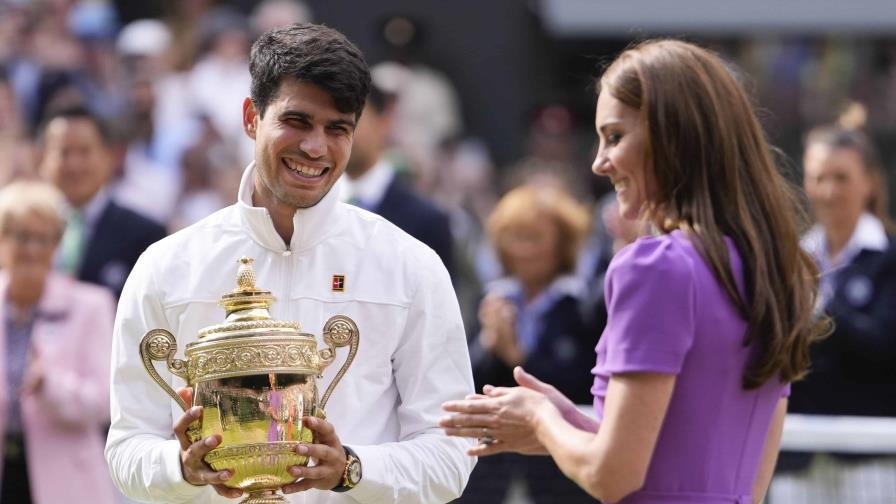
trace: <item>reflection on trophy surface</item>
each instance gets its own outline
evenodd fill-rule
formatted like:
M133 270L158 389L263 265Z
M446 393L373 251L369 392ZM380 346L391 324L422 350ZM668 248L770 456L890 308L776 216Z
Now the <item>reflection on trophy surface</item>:
M350 318L338 315L329 319L323 329L323 339L328 347L318 352L315 336L302 332L298 323L271 320L269 309L274 299L270 292L256 288L251 258L242 258L237 276L238 287L220 299L226 313L225 323L201 329L198 340L185 346L186 361L174 357L177 349L175 336L163 329L153 329L144 336L140 348L144 365L154 380L186 411L189 407L159 375L152 364L154 360L165 361L169 370L193 387L193 406L203 406L202 420L191 427L189 434L193 441L216 434L222 435L222 443L204 458L215 471L230 469L234 475L225 485L250 492L242 504L272 504L286 502L276 491L296 479L287 472L290 465L308 465L308 457L299 455L294 449L300 444L314 442L314 433L302 423L305 416L324 416L324 407L334 387L344 375L357 353L359 334L356 324ZM346 360L322 398L318 398L317 380L323 371L335 359L336 347L350 346Z

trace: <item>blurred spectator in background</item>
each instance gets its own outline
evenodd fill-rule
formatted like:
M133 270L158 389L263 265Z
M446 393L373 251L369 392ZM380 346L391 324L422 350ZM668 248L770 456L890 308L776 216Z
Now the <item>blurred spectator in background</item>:
M0 424L3 434L2 488L0 502L20 504L47 504L64 502L74 504L114 504L115 494L102 452L103 444L101 429L109 420L109 387L111 338L115 305L108 290L79 282L52 272L53 256L65 226L61 211L63 197L51 185L36 181L18 181L0 190L0 310L3 316L0 332Z
M109 143L109 133L99 118L84 108L74 108L59 111L46 122L40 133L40 145L42 152L40 174L60 189L67 200L66 223L57 262L60 269L83 281L105 286L118 296L131 269L139 256L148 246L166 235L164 227L132 211L118 205L109 194L107 183L113 168L113 159Z
M392 131L394 108L394 98L373 84L364 111L355 130L351 153L342 182L343 199L382 216L437 252L451 275L454 268L452 235L448 216L430 201L418 194L397 176L395 166L384 154L389 136Z
M34 175L35 153L33 143L28 135L27 126L22 114L22 110L15 91L5 73L0 68L0 187L18 178L28 178Z
M250 20L252 31L255 35L264 33L272 29L286 26L298 23L307 23L313 21L313 15L309 6L304 2L297 0L265 0L257 4L251 13Z
M595 179L586 168L590 163L589 159L581 157L583 150L579 148L573 112L567 107L554 102L537 108L531 115L528 125L527 137L522 157L504 170L502 187L511 188L533 179L549 176L552 182L561 184L578 199L583 200L590 198L589 190Z
M156 20L139 20L126 25L119 34L116 44L122 76L120 84L126 107L113 119L117 138L123 145L120 177L115 181L113 190L115 198L129 208L162 223L169 221L181 189L180 165L182 153L194 142L199 130L198 122L184 111L190 109L183 103L188 101L184 77L172 74L167 54L171 43L171 33L164 24Z
M227 7L216 7L205 15L199 24L200 42L200 57L190 71L189 82L193 113L208 117L220 135L239 148L240 162L244 166L254 159L254 145L241 129L242 111L239 106L221 104L238 104L249 94L250 78L248 65L250 37L248 19L240 13Z
M591 230L582 248L577 261L576 275L584 281L585 293L582 303L587 323L601 334L607 322L607 311L605 295L605 278L611 260L619 251L639 238L650 234L649 225L643 221L627 219L621 215L617 195L613 191L600 199L594 207Z
M373 78L384 91L397 97L390 140L408 160L406 169L411 171L416 184L426 194L432 196L437 192L436 162L440 147L446 142L460 137L463 127L461 100L455 87L448 76L425 63L418 55L422 52L425 36L425 28L419 20L405 15L396 15L388 18L382 25L382 38L388 48L389 60L379 64L371 69Z
M470 328L477 325L478 304L481 298L484 278L488 275L490 280L498 277L491 273L499 267L493 267L496 261L483 229L483 223L491 212L497 199L494 183L494 168L486 145L479 138L456 138L443 143L439 150L435 163L436 178L430 196L438 205L448 213L454 245L454 266L453 283L460 305L465 327Z
M815 259L822 274L817 310L833 318L835 329L831 336L812 348L812 371L805 380L793 384L790 412L831 415L896 416L896 249L892 245L892 226L887 215L887 184L876 150L862 129L865 117L864 108L853 104L837 125L817 128L808 133L804 158L804 186L818 223L803 238L803 246ZM810 502L819 504L849 502L890 503L896 493L896 456L835 456L800 454L782 454L779 470L785 471L776 478L769 497L773 503Z
M506 274L503 278L489 284L479 309L480 328L469 348L477 391L487 384L497 386L514 386L513 367L521 365L537 376L550 381L573 401L581 404L590 402L594 346L601 329L592 327L585 321L595 319L583 313L582 298L584 290L581 280L574 275L577 253L589 226L589 213L570 196L557 187L524 185L507 193L498 203L487 224L488 233ZM576 502L595 502L587 494L564 476L550 458L504 454L479 460L461 503L501 503L513 479L524 481L535 503Z
M181 157L182 191L169 224L169 230L175 231L197 222L214 212L235 202L242 173L242 168L236 148L221 137L207 118L202 118L202 132L200 136Z

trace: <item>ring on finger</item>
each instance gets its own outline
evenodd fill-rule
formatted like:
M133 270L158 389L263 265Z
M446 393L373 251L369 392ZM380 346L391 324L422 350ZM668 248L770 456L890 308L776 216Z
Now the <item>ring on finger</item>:
M478 443L485 445L490 445L497 441L490 433L488 427L483 427L481 431L481 435L478 439Z

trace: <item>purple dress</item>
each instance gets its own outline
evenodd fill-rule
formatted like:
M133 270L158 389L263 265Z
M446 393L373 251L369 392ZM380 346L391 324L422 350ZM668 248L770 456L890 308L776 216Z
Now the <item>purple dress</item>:
M773 379L758 389L747 391L740 386L744 370L756 348L743 347L746 324L705 262L683 232L676 231L668 235L640 239L619 252L610 265L605 284L609 321L597 347L597 363L593 371L595 378L592 390L597 418L601 419L609 379L614 373L651 372L676 374L677 380L643 487L620 502L626 504L750 504L752 489L772 415L779 398L789 393L789 385ZM742 263L733 242L727 240L733 272L743 290Z

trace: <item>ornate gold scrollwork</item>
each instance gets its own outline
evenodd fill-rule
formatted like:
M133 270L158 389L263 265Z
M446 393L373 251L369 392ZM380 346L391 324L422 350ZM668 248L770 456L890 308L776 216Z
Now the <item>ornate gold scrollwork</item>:
M320 402L320 411L323 412L330 395L335 387L343 377L356 356L359 344L359 331L356 323L349 317L342 315L338 315L330 318L325 324L323 330L323 340L329 346L318 353L322 362L321 371L334 360L337 347L350 346L349 353L344 363L326 390Z

